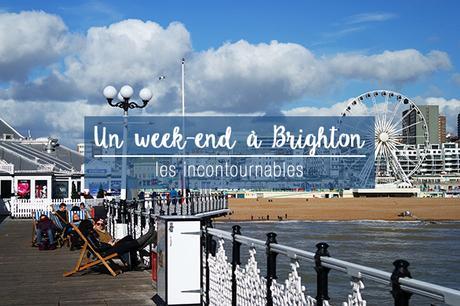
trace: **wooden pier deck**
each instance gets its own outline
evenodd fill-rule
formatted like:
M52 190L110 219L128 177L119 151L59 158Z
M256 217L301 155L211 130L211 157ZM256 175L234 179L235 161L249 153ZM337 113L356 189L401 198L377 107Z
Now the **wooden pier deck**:
M41 251L31 246L32 225L30 220L14 220L7 218L0 223L0 305L84 305L88 306L111 305L155 305L150 298L155 294L148 271L133 271L122 273L116 277L106 274L91 271L86 274L78 274L70 277L64 278L61 273L71 270L79 255L79 251L71 251L66 247L50 251Z

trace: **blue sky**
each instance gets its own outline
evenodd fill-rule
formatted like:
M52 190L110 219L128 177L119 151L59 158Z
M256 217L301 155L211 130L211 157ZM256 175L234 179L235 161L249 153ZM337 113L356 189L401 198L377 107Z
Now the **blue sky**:
M0 89L4 90L0 97L8 101L38 103L84 101L91 105L95 104L103 82L121 85L122 79L101 79L101 83L86 92L81 91L87 84L80 84L78 78L94 78L92 84L97 83L98 74L89 68L91 53L98 44L91 45L95 40L107 42L122 53L134 46L132 41L104 41L106 32L91 36L92 29L114 25L119 23L118 34L125 26L141 37L153 29L146 24L149 20L160 26L165 36L138 52L151 52L152 58L160 54L161 63L153 62L144 64L152 70L152 80L133 77L136 73L124 75L125 68L121 73L127 82L158 87L158 106L165 111L174 111L173 103L177 98L177 67L164 53L176 54L190 59L189 82L191 111L215 110L210 100L226 100L231 93L241 89L241 95L260 100L249 111L286 110L303 107L328 107L372 89L385 88L399 91L415 99L439 98L445 112L460 109L460 40L459 1L307 1L10 1L0 3L2 15L43 10L47 18L55 15L58 19L48 27L57 28L61 22L66 29L61 29L50 41L64 44L71 47L58 48L47 59L39 56L44 53L37 47L37 56L31 56L16 62L12 61L8 69L37 59L35 63L17 68L21 73L15 77L0 76ZM260 69L249 66L234 71L226 78L214 73L221 67L224 75L232 65L226 66L222 58L244 61L246 52L255 58L262 57L272 69L256 71L260 78L256 81L245 79L239 83L235 79L247 69ZM312 74L307 85L281 69L294 70L297 64L306 66L299 71L306 71L312 64L319 78ZM155 85L153 74L166 73L171 84ZM245 101L229 99L227 110L234 108L236 113L243 112L239 108ZM228 88L209 93L202 92L219 82L229 84ZM59 125L46 125L42 133L59 133ZM137 58L134 50L131 65L141 67L146 58ZM140 19L143 24L129 25L125 23L127 19ZM208 86L193 93L197 81ZM105 77L109 72L106 66L100 68L100 75ZM364 67L349 69L346 62L351 62ZM213 71L212 75L202 76L198 74L209 69ZM276 56L284 49L284 62ZM174 29L168 27L175 21L181 26ZM268 91L281 82L278 92ZM288 59L291 55L301 58L298 62ZM264 73L280 74L279 80ZM32 98L23 93L27 90L34 93ZM26 128L28 122L19 122L20 127ZM108 53L99 58L110 60ZM381 73L373 79L372 72ZM40 95L46 90L53 93ZM176 37L172 43L168 37ZM75 73L73 67L81 69ZM263 100L270 100L265 106ZM20 15L25 19L34 19Z

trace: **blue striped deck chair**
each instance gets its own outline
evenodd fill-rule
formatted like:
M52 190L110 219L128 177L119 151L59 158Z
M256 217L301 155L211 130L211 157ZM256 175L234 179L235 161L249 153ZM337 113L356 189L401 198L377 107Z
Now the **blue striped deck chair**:
M87 215L85 211L70 211L69 214L69 220L68 218L69 223L73 223L73 219L75 214L78 215L79 219L79 220L83 220L87 219Z

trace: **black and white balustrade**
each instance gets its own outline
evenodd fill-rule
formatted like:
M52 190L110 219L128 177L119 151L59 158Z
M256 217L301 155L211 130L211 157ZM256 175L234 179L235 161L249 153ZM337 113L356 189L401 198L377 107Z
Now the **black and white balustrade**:
M117 218L119 223L127 216L120 216L120 214L127 214L127 210L134 207L137 215L141 209L142 210L156 216L159 215L167 215L192 216L204 213L209 213L222 211L223 214L228 208L228 200L225 194L219 193L212 193L208 194L193 194L186 197L168 198L157 196L136 201L124 202L119 203L114 201L105 203L106 206L111 206L114 212L113 217Z
M367 306L367 301L363 298L364 279L386 285L391 284L391 292L396 306L409 306L411 296L415 294L442 302L448 305L460 306L460 291L413 279L408 269L409 263L404 260L396 260L393 264L395 270L391 273L380 270L333 258L329 256L328 243L317 243L317 252L313 253L282 245L276 242L276 233L267 233L267 241L264 241L241 235L240 226L234 225L232 233L212 228L212 224L209 220L204 223L202 234L205 241L203 272L203 289L205 305L227 305L260 306L264 305L289 306L331 306L328 291L328 275L330 270L345 273L350 277L350 293L337 305L346 306ZM302 266L311 271L311 262L316 273L316 297L309 296L304 279L300 278L299 271ZM283 255L285 259L291 260L290 271L284 280L277 275L276 265L277 255ZM261 275L258 265L256 248L265 250L262 255L266 256L267 271L265 276ZM240 263L240 245L248 246L248 260L245 264ZM231 261L227 256L224 246L226 242L230 242L232 250ZM218 244L215 250L210 246ZM389 294L389 289L381 294ZM340 297L335 300L340 302Z

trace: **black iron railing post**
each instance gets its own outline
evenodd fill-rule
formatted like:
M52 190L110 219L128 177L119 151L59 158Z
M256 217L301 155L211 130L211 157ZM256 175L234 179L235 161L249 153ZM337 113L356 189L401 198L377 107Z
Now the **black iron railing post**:
M412 295L412 293L403 290L399 283L399 278L404 277L411 278L411 274L408 268L410 264L406 261L401 259L393 262L394 267L395 267L391 277L392 290L391 292L394 299L394 306L409 306L409 301Z
M132 210L131 208L127 208L125 218L125 223L127 226L127 233L132 236L132 229L131 220Z
M271 251L270 246L270 244L275 243L277 243L276 237L277 235L276 233L270 232L271 233L267 233L266 247L267 263L267 272L266 279L267 283L266 292L266 298L267 306L272 306L273 304L272 294L271 290L271 286L274 279L277 279L276 270L276 259L278 254L275 252Z
M113 199L111 202L112 215L111 226L111 233L113 236L115 231L115 227L116 221L115 216L117 216L117 221L119 218L119 214L117 214L117 211L115 207L116 203L117 202Z
M189 195L185 198L186 210L186 214L189 215L190 215L191 211L190 210L190 204L191 206L190 199L190 195Z
M147 219L146 218L146 222L148 219L148 225L150 226L154 223L151 221L154 221L153 216L155 216L155 209L153 208L152 207L149 211L149 215Z
M146 217L145 222L146 220L146 225L144 226L155 226L155 208L150 208L148 217ZM150 256L152 256L152 250L153 252L152 244L149 244L149 250ZM150 257L149 263L149 267L152 268L153 263L152 261L152 257ZM155 245L157 242L156 240Z
M190 213L191 215L195 215L195 201L193 196L191 195L189 200L190 202L189 201L190 209Z
M166 211L166 215L171 215L171 208L170 210L171 200L169 199L165 200L168 202L166 202L167 206Z
M173 197L172 200L172 204L174 208L174 213L173 211L172 215L177 215L177 208L178 204L177 197Z
M122 219L124 224L126 224L128 221L128 204L126 200L125 199L122 203L123 218Z
M137 223L136 216L136 211L138 207L138 205L137 200L135 200L131 203L130 208L130 215L129 222L131 225L131 233L132 237L136 238L136 233L135 231Z
M120 200L120 201L117 208L116 207L117 211L117 223L122 223L122 204L123 200Z
M317 274L317 296L316 294L317 305L323 305L323 301L327 301L330 299L328 295L328 275L330 268L323 267L321 264L321 256L329 257L330 255L328 251L329 244L322 242L316 245L317 250L315 254L315 270Z
M241 227L238 225L234 225L232 228L232 235L233 239L232 244L232 305L235 306L237 305L237 286L236 277L235 273L237 265L241 265L240 254L241 243L237 241L236 242L235 235L241 235Z
M204 239L205 249L205 256L204 260L205 270L205 301L206 305L209 305L209 286L210 272L208 260L209 254L215 256L216 250L216 244L211 234L208 233L208 228L212 228L212 219L208 218L204 220L205 232L204 230L205 235ZM213 247L213 243L214 241L214 245Z
M162 216L166 213L165 212L163 209L163 200L160 196L158 199L158 205L160 205L160 216Z
M140 218L141 223L140 225L141 229L141 233L139 234L142 234L142 232L146 226L146 218L145 214L146 210L145 205L142 205L141 209L140 210L141 217Z

